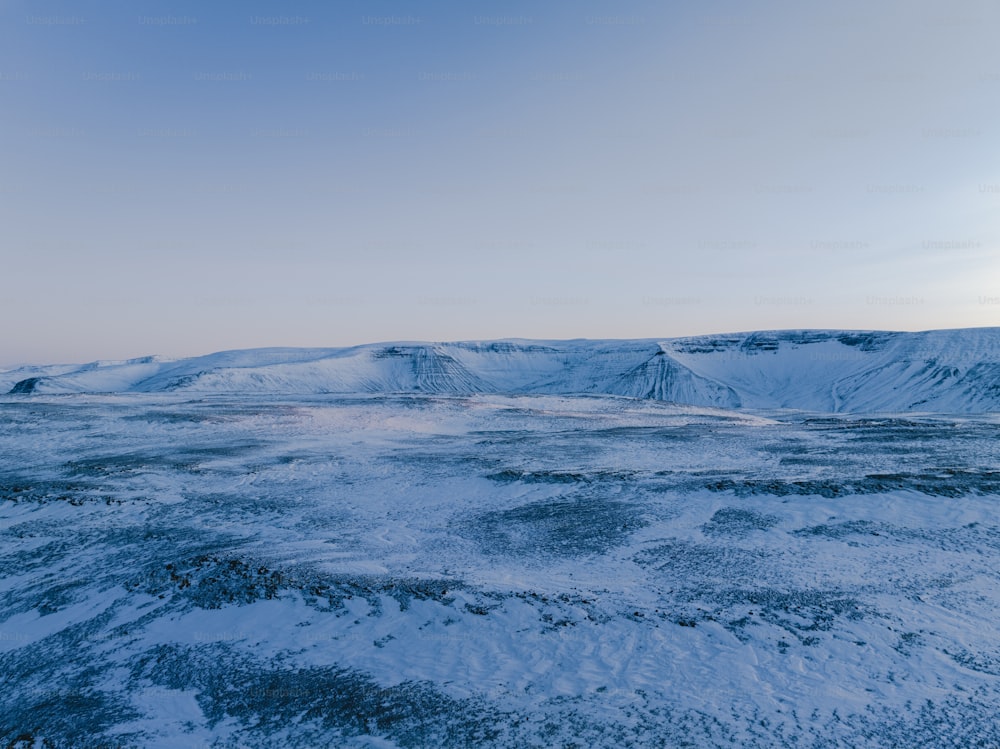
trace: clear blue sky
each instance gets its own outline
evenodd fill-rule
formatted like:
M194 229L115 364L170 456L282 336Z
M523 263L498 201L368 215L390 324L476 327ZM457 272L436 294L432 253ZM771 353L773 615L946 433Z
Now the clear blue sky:
M1000 325L1000 44L1000 5L965 0L816 3L658 2L180 2L0 0L0 364L119 358L153 353L180 356L221 349L271 345L322 346L405 339L652 337L766 328L813 327L914 329Z

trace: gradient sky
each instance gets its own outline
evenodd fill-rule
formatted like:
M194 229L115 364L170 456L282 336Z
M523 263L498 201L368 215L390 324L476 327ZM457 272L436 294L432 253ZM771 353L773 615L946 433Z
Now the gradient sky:
M787 2L352 2L181 2L0 0L0 364L122 358L154 353L177 356L256 346L329 346L404 339L663 337L738 330L809 327L913 330L1000 324L1000 5L987 1Z

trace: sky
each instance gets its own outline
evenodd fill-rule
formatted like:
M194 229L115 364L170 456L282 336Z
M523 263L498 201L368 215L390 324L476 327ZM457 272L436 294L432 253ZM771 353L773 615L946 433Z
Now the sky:
M1000 44L1000 5L967 0L812 3L541 0L534 2L189 2L0 0L0 317L0 365L187 355L258 346L337 346L379 341L520 338L642 338L779 328L922 329L1000 325Z

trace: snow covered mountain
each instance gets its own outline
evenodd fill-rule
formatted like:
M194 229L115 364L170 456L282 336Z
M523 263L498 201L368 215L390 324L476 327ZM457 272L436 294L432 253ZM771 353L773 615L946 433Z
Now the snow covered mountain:
M780 332L648 341L502 342L370 345L347 349L235 351L173 362L154 358L8 371L0 406L0 747L399 747L706 747L851 749L1000 747L1000 586L998 330L919 333Z
M443 394L497 393L516 394L606 394L727 408L787 408L831 412L913 411L967 413L1000 411L1000 328L976 328L912 333L868 331L770 331L667 339L542 341L520 340L442 343L405 342L330 349L262 349L223 352L175 361L152 357L71 367L22 368L0 373L0 389L14 393L84 393L189 391L203 393L288 393L292 394L413 392Z

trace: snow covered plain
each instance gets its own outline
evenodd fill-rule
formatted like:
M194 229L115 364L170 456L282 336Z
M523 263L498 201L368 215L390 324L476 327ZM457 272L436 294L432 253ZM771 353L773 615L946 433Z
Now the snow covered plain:
M178 387L155 392L8 395L0 405L0 746L49 746L648 747L1000 747L1000 416L988 413L844 413L762 408L734 410L604 394L391 393L215 392ZM741 364L740 401L766 377ZM146 378L164 363L150 361L108 366L147 367ZM913 362L886 370L901 378ZM76 369L49 372L54 382Z

